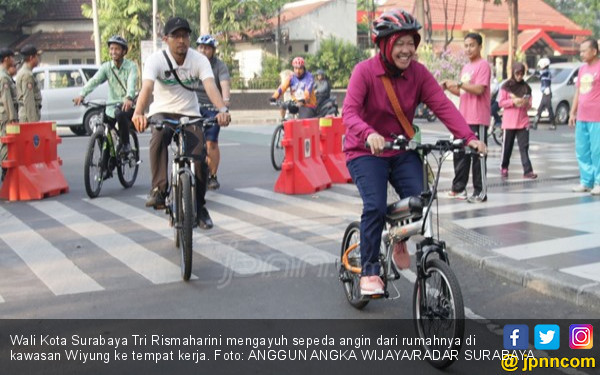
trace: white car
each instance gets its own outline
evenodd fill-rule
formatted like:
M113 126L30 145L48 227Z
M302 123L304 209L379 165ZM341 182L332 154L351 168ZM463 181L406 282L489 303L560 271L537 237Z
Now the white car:
M583 64L579 62L572 62L570 63L556 63L549 66L552 79L551 87L552 93L552 106L554 111L556 124L566 124L569 118L569 112L571 108L573 98L575 91L575 84L579 68ZM527 112L531 116L536 116L538 108L541 102L542 95L540 87L540 82L539 75L532 75L526 79L532 90L532 108ZM549 117L547 111L543 111L542 117Z
M100 66L92 65L50 65L46 66L38 66L32 70L41 88L42 99L41 120L56 122L57 126L68 126L75 135L91 135L92 126L102 114L97 108L89 108L74 105L73 99L78 96L82 88L93 76L98 70ZM106 81L87 96L86 100L100 101L105 102L108 96L108 85Z

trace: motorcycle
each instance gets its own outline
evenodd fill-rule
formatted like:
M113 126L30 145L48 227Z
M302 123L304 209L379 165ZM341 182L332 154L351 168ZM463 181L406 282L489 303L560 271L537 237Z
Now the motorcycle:
M422 118L426 119L430 122L433 122L437 120L437 116L423 103L420 103L417 107L415 111L415 114L414 118Z
M324 100L318 105L317 110L318 117L325 117L329 115L338 116L339 114L337 100L338 99L334 96L329 97L329 98Z

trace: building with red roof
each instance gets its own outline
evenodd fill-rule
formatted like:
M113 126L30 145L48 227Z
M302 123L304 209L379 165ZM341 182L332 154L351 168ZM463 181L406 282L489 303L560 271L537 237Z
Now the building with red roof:
M445 39L443 30L453 28L453 43L461 45L464 35L470 32L479 32L484 39L484 46L482 54L489 57L506 57L508 53L508 24L509 12L507 4L503 1L501 5L494 5L493 1L471 0L429 0L431 11L431 21L432 37L435 47L439 49L443 47ZM517 51L526 54L528 65L533 66L539 57L548 56L554 61L566 61L578 54L578 47L580 42L587 37L591 36L592 32L579 26L542 0L523 0L519 3L518 27L519 31ZM416 15L416 0L387 0L377 8L377 14L391 8L402 8ZM357 12L357 22L364 22L368 15L366 12ZM447 13L444 8L444 3L447 3ZM444 13L449 15L447 21Z

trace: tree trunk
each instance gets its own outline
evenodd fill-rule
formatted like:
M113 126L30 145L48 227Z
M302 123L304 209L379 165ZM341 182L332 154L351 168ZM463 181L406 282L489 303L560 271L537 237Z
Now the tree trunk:
M509 11L509 22L508 35L509 43L508 54L507 71L507 75L509 78L512 74L512 64L515 59L517 50L518 32L518 0L507 0L507 4Z

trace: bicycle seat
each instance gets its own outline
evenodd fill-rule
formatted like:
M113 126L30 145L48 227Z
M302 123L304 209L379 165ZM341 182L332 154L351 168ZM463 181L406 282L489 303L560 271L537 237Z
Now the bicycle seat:
M397 221L406 219L412 216L416 216L420 217L422 214L424 206L424 202L420 197L412 196L413 197L408 197L391 204L387 206L386 215L386 219L390 221Z

